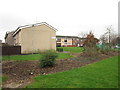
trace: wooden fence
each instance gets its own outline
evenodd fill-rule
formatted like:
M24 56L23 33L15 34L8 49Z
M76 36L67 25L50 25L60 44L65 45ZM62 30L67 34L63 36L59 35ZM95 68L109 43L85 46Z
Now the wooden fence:
M21 46L0 46L0 49L3 49L1 50L0 51L2 51L2 55L16 55L21 54Z

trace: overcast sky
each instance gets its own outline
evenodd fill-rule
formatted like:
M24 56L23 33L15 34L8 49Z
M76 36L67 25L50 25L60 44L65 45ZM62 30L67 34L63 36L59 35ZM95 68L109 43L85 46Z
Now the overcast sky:
M118 1L120 0L1 0L0 5L0 40L1 38L4 42L4 38L6 31L12 31L16 29L17 27L29 24L39 23L42 22L46 22L54 27L58 30L56 34L59 35L69 35L76 36L79 34L77 33L83 32L88 33L91 29L97 38L104 33L105 33L105 28L112 24L114 31L118 32Z

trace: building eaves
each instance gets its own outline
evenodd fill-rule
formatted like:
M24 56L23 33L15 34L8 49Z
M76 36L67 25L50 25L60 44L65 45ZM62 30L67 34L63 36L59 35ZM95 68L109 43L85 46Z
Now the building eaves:
M49 27L55 31L59 31L58 30L47 23L46 22L42 22L40 23L32 24L28 25L20 26L17 28L13 34L14 37L21 29L31 27L42 25L45 25Z
M56 35L56 37L60 37L71 38L79 38L76 36L68 36Z

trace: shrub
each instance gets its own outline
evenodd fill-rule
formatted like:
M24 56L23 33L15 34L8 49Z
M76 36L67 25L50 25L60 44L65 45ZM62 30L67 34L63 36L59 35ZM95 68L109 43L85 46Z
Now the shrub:
M106 44L105 43L102 47L101 49L100 47L100 52L103 54L108 54L111 50L110 46Z
M84 54L87 56L95 56L99 55L99 49L96 47L86 47L84 51Z
M57 48L58 53L59 52L63 52L63 48Z
M96 45L97 41L98 41L94 36L91 31L87 36L85 41L84 42L84 54L87 56L95 56L99 54L99 50Z
M55 63L55 61L58 55L57 54L54 50L49 50L42 52L42 56L40 60L40 67L46 67L53 66Z

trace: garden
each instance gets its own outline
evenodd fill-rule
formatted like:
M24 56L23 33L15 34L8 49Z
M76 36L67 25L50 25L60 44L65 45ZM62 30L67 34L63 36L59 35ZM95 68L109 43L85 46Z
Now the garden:
M3 80L2 85L3 83L3 88L118 88L118 60L119 54L118 56L118 51L107 48L101 48L101 49L95 46L94 40L92 35L87 37L92 39L88 39L85 43L85 47L57 47L57 52L52 50L49 50L42 53L25 55L23 55L3 56L2 68L3 72Z

